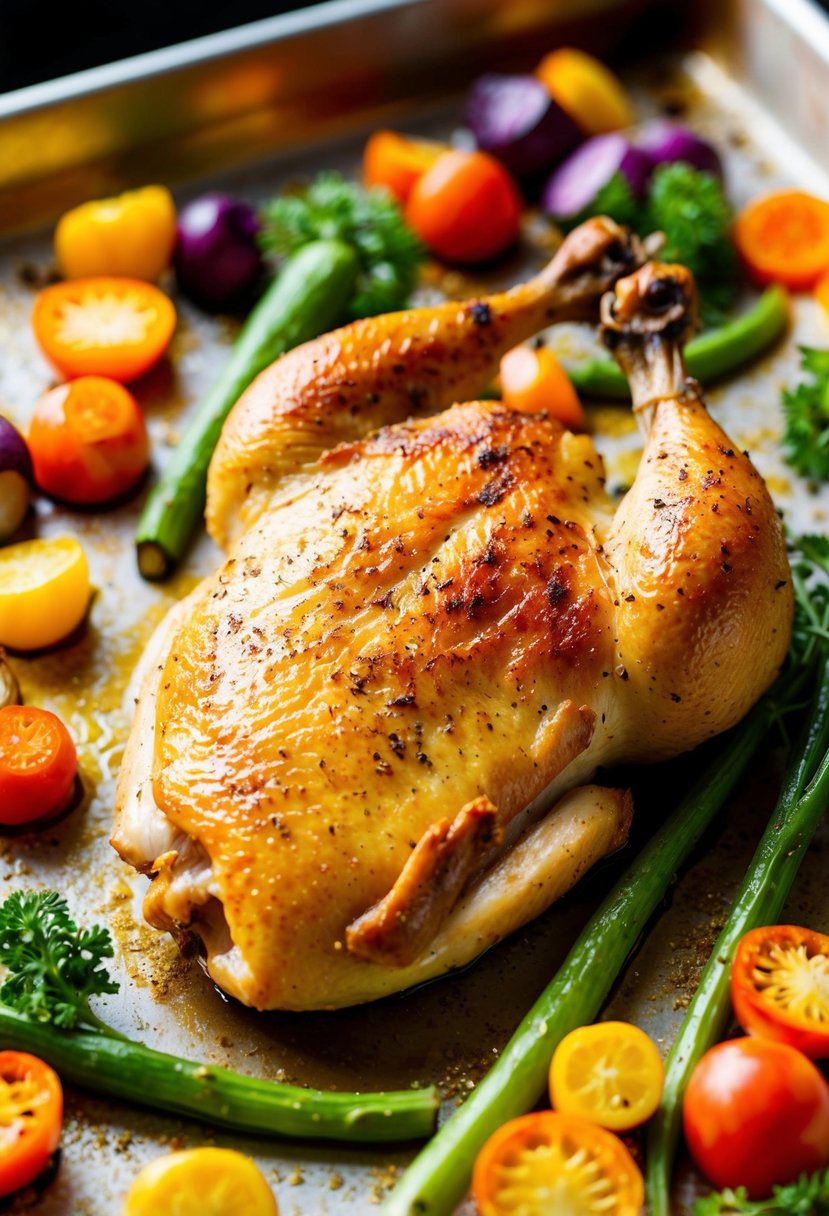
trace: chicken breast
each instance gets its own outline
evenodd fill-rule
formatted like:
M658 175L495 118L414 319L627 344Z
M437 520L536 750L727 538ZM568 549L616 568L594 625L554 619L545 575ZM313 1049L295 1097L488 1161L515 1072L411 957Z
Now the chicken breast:
M589 437L569 434L551 416L514 413L495 401L459 404L435 415L371 428L412 408L441 408L450 389L490 373L500 354L553 316L583 311L599 280L616 277L630 253L607 221L576 233L541 279L498 298L360 323L292 354L264 375L235 408L211 469L209 519L232 550L223 566L172 613L148 655L138 710L120 781L114 845L128 861L153 876L144 911L157 927L198 936L209 972L224 989L257 1008L309 1009L367 1001L460 965L550 904L598 858L624 841L632 807L627 793L588 784L599 765L660 759L692 747L738 720L773 678L788 646L793 597L780 527L762 479L715 424L682 369L677 339L693 322L693 285L683 268L649 265L621 284L605 318L648 436L637 483L617 511L605 492L601 461Z

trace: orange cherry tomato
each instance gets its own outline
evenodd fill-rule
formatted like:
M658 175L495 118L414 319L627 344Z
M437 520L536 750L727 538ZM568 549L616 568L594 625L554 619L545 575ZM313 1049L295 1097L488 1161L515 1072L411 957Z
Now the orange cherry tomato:
M11 705L0 709L0 824L11 827L55 816L66 809L74 788L77 771L77 757L74 743L62 721L50 711L30 706Z
M814 296L826 315L829 316L829 271L820 277L814 288Z
M552 1111L541 1111L512 1120L495 1132L483 1147L474 1166L472 1189L480 1216L508 1216L519 1211L529 1213L566 1212L589 1216L611 1213L615 1216L638 1216L645 1198L642 1175L625 1146L615 1135L586 1120Z
M141 280L102 276L59 283L47 288L38 295L33 314L35 336L44 353L60 372L68 378L86 375L99 375L127 383L146 373L159 361L169 345L176 323L175 309L168 297L157 288Z
M829 203L806 193L794 190L783 190L764 195L751 201L735 219L733 234L736 248L748 271L758 283L780 282L795 290L809 290L829 268Z
M39 1059L26 1053L9 1050L0 1052L0 1196L8 1196L33 1182L44 1170L59 1144L63 1112L63 1099L60 1081L54 1071Z
M742 1028L754 1036L788 1044L813 1059L829 1058L829 936L801 927L786 925L760 927L744 935L736 950L731 977L731 995L735 1014Z
M561 48L544 57L536 70L536 74L554 99L588 135L596 135L633 125L635 117L629 98L621 82L605 64L585 52L572 48Z
M692 1075L684 1099L684 1129L689 1148L699 1168L717 1188L745 1186L751 1198L765 1198L776 1184L785 1184L829 1164L829 1086L814 1064L791 1046L753 1038L743 1038L718 1044L703 1056Z
M473 263L485 261L502 252L515 242L519 234L522 203L518 188L508 171L494 158L485 153L450 150L444 153L417 180L408 199L405 218L420 238L434 253L450 262Z
M410 139L392 130L379 130L370 137L364 150L363 173L365 185L369 187L384 186L400 203L405 203L415 183L448 147L443 144L432 141Z
M28 440L37 483L44 492L62 501L87 505L104 503L123 495L135 486L146 470L149 458L149 446L145 422L137 401L125 387L116 381L95 376L84 376L49 391L37 403L31 419Z
M577 393L569 378L552 352L546 346L535 349L525 346L518 346L501 358L500 375L503 402L513 410L530 413L545 412L558 419L567 428L573 431L586 430L586 417Z

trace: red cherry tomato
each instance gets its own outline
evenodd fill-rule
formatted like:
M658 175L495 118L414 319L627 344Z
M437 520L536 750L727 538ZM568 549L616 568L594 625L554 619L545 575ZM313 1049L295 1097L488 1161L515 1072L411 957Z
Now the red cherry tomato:
M406 219L423 242L436 254L450 262L473 263L485 261L506 250L518 238L522 205L520 193L511 175L497 160L485 153L450 150L444 153L417 179L410 193L406 210Z
M0 1196L8 1196L33 1182L45 1169L60 1140L63 1109L63 1099L60 1081L52 1069L35 1057L21 1052L8 1050L0 1052Z
M84 376L51 390L39 400L32 417L28 438L37 483L48 495L67 502L88 505L104 503L122 495L134 487L146 470L149 458L148 436L140 407L130 392L116 381L96 376Z
M75 746L65 726L57 716L49 711L31 706L10 705L0 709L0 825L16 826L56 815L66 808L73 790L77 771L77 758Z
M774 1185L787 1183L829 1164L829 1086L817 1068L804 1055L787 1045L751 1038L723 1042L704 1054L692 1076L684 1100L684 1127L689 1149L699 1168L717 1188L745 1186L752 1199L768 1196Z

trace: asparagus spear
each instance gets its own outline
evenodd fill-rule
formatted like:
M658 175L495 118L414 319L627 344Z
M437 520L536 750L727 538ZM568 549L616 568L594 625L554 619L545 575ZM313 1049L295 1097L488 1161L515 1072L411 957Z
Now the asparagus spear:
M787 326L789 313L788 296L784 288L777 285L767 288L750 310L722 326L700 335L690 341L684 352L688 373L704 384L708 384L754 360L778 340ZM630 394L627 379L614 361L597 358L567 365L567 372L578 391L592 396L629 401Z
M795 641L805 649L801 665L816 668L817 682L810 713L799 746L795 748L781 793L733 903L731 914L715 945L668 1058L661 1106L649 1127L647 1162L648 1205L651 1216L670 1216L670 1183L672 1166L680 1133L683 1095L700 1056L720 1038L730 1013L729 986L732 958L741 937L752 928L777 922L809 844L829 802L829 593L824 585L808 596L804 579L809 561L829 577L829 538L804 536L798 544L806 562L795 563L793 573L798 596L799 618Z
M262 244L268 252L285 258L282 268L247 320L216 383L202 403L147 500L138 525L136 540L139 571L147 580L167 577L181 558L203 512L208 467L226 417L241 394L261 371L286 351L354 317L371 315L403 307L413 286L421 253L417 240L404 223L396 204L382 192L366 191L334 174L322 174L305 194L276 200L263 214Z
M89 1006L90 997L118 991L103 962L114 954L110 935L101 925L79 931L58 892L14 892L0 906L0 962L7 970L0 992L0 1040L5 1046L34 1053L53 1066L64 1080L92 1091L192 1117L233 1130L257 1134L348 1141L399 1141L428 1136L433 1129L439 1103L435 1088L383 1093L329 1093L247 1077L225 1068L180 1059L131 1041L102 1022Z
M380 1210L380 1216L450 1216L467 1189L476 1155L488 1138L501 1124L531 1109L545 1091L549 1063L556 1046L568 1032L595 1019L636 942L663 899L678 867L683 863L731 793L761 743L784 689L783 685L757 705L736 730L678 808L651 839L585 927L558 972L517 1029L491 1071L421 1152Z
M545 1091L550 1058L559 1042L570 1031L595 1019L635 944L664 897L674 875L723 806L761 744L771 724L797 704L805 682L823 669L822 638L829 644L829 590L807 586L808 572L818 567L829 570L829 539L808 537L798 542L802 560L794 565L793 576L799 606L794 640L787 670L735 730L673 814L656 833L585 927L560 969L516 1031L493 1068L468 1099L420 1153L379 1212L381 1216L450 1216L466 1191L476 1156L489 1136L500 1125L532 1108ZM829 740L829 684L824 675L825 726L808 734L795 771L801 775L812 772ZM824 759L819 783L808 788L810 824L822 796L824 807L829 785L828 761ZM785 860L785 846L780 848L779 866L768 880L775 891L783 873L794 875L799 861ZM793 827L788 848L798 830Z

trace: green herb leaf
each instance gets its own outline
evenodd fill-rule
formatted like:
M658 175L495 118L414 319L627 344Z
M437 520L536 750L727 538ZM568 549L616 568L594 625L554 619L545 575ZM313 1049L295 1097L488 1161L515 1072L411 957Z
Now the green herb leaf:
M114 955L109 931L99 925L82 931L71 918L66 900L56 891L17 892L11 894L0 906L0 963L8 970L0 991L0 1000L12 1009L35 1021L52 1024L68 1029L84 1026L102 1029L102 1024L91 1010L88 1001L91 996L117 992L118 986L107 973L103 960Z
M765 1200L753 1201L748 1198L745 1188L741 1187L735 1191L727 1189L695 1201L692 1216L829 1216L829 1170L822 1170L810 1175L802 1175L797 1182L783 1186L775 1186L771 1197Z
M802 476L818 481L829 481L829 351L801 346L802 370L811 377L811 382L802 383L792 390L784 390L782 402L785 419L783 443L785 458Z
M332 172L323 172L303 193L284 196L267 205L261 215L260 243L265 253L284 258L315 239L339 239L351 245L358 255L361 269L355 294L350 303L350 314L354 317L372 316L404 307L416 281L418 267L424 256L421 244L405 222L397 202L383 189L366 189Z

